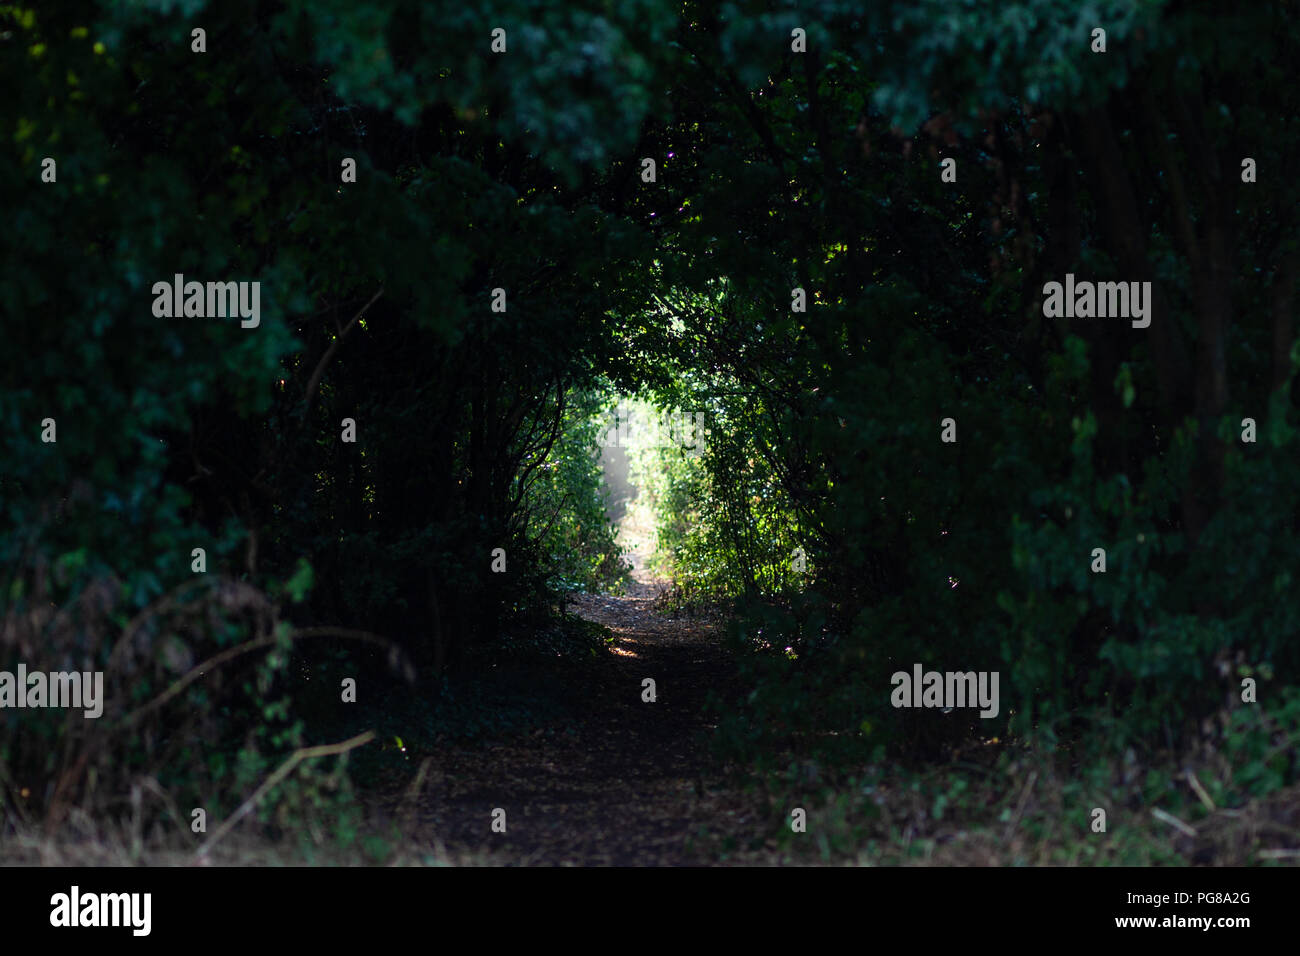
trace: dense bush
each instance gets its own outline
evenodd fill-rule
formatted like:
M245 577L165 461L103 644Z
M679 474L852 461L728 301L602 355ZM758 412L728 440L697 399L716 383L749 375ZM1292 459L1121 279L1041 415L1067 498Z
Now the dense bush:
M102 724L64 724L57 712L4 711L0 755L5 807L56 819L68 803L118 810L137 781L155 777L178 806L228 810L297 746L338 728L307 676L324 660L396 681L383 640L396 641L429 678L471 657L505 652L509 618L544 606L555 591L600 586L622 573L598 495L593 394L619 348L608 316L640 301L641 230L609 210L622 184L582 179L635 137L646 108L650 63L639 44L671 19L656 5L602 18L579 11L499 10L515 33L505 71L482 72L479 16L456 4L422 8L415 19L448 43L414 47L405 5L378 2L335 12L304 2L137 3L116 6L58 3L0 8L0 69L13 93L1 109L0 195L15 217L0 244L8 346L0 357L0 559L4 622L0 667L106 669L110 707ZM261 322L154 316L152 286L179 273L192 281L259 280ZM255 651L213 669L128 731L118 722L204 659L249 643ZM537 37L577 28L601 31L599 64L577 49L563 63L541 53ZM507 552L508 573L491 572L493 549ZM45 156L58 160L55 181L41 182ZM205 549L207 577L195 574L193 548ZM356 160L356 182L341 182L344 159ZM193 27L205 30L206 52L192 50ZM506 289L506 310L493 310L494 288ZM347 651L362 636L376 655ZM51 417L58 441L41 440Z
M978 733L1108 749L1157 738L1172 746L1259 677L1259 707L1270 715L1300 666L1296 365L1297 186L1296 31L1285 6L1113 1L1096 10L1057 0L981 5L820 0L810 5L580 2L553 9L510 0L480 8L457 3L149 0L113 5L56 1L1 7L0 204L13 215L0 243L6 348L0 352L0 667L104 669L112 709L102 726L3 712L0 785L7 812L59 820L69 804L120 809L151 779L177 802L227 807L301 744L320 742L335 700L306 679L323 661L432 695L453 674L505 658L561 592L606 586L622 574L592 455L609 393L635 393L706 419L700 458L671 443L642 457L665 551L686 594L737 599L747 682L743 712L724 716L721 736L742 753L933 756ZM890 673L913 665L1002 673L1002 712L989 722L889 707ZM1042 286L1066 276L1153 283L1152 324L1044 316ZM152 284L174 277L261 282L261 323L154 316ZM120 723L204 660L246 647L129 726ZM1105 19L1109 51L1091 53L1092 17ZM1091 571L1093 548L1106 549L1106 574ZM1286 779L1270 758L1255 779ZM509 51L490 51L499 25Z

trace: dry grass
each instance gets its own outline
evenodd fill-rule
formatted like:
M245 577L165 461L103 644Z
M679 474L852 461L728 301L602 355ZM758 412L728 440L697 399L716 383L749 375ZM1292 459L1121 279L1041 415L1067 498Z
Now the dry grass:
M345 866L368 865L403 866L483 866L503 862L484 854L449 849L439 844L424 848L413 841L400 843L397 849L380 860L371 859L354 848L341 848L326 839L308 851L288 840L271 840L248 833L233 833L204 855L198 854L198 840L156 838L142 843L131 824L116 825L95 824L75 811L58 837L51 837L36 829L22 827L7 835L0 845L0 866L39 867L81 866L108 867L153 866L157 867L264 866Z

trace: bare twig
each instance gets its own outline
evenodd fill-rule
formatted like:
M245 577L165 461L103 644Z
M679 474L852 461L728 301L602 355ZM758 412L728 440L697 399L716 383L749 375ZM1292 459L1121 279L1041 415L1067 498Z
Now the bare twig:
M433 761L433 757L426 757L420 764L416 777L405 795L403 813L403 821L405 832L410 833L413 829L417 802L421 792L430 767Z
M1012 818L1008 823L1003 836L1003 843L1007 842L1014 831L1024 811L1027 800L1037 778L1037 772L1032 770L1021 793L1017 808Z
M1151 812L1155 818L1173 827L1189 837L1196 837L1197 831L1192 827L1178 818L1159 808L1153 808Z
M121 721L121 726L128 726L149 713L163 706L206 672L230 660L257 649L275 644L279 638L273 636L255 639L225 650L200 663L168 687L164 692L128 714Z
M328 364L342 344L344 338L365 312L384 293L382 286L360 310L356 313L345 327L336 327L338 334L322 356L309 380L304 393L304 410L309 411L321 379Z
M1258 857L1261 859L1279 859L1300 858L1300 849L1267 849L1258 851Z
M232 659L260 648L274 645L282 639L273 635L246 642L221 652L198 664L171 685L162 693L123 718L122 725L128 725L165 704L206 672ZM368 632L343 628L325 627L295 629L288 634L288 640L312 637L334 636L365 641L391 648L394 642Z
M267 792L291 773L302 760L345 753L369 742L375 738L375 731L371 730L339 743L298 749L268 778L195 852L194 863L204 858L213 846L223 837L245 816L255 808L258 802Z
M1205 790L1191 769L1187 768L1185 774L1189 785L1209 811L1213 813L1216 809L1214 802Z

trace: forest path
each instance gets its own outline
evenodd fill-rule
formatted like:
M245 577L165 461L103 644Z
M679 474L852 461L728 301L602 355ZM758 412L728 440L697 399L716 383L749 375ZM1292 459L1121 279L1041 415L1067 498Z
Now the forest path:
M654 606L665 585L639 567L625 595L584 595L570 605L579 616L609 628L614 640L610 660L596 668L564 726L545 726L524 738L440 752L420 804L418 840L439 847L453 860L530 865L670 865L741 861L765 829L754 802L729 789L706 747L711 724L704 707L709 690L727 692L735 668L722 643L721 624L715 620L671 616ZM495 807L506 810L506 833L493 833L490 826ZM656 701L643 702L643 678L655 680Z

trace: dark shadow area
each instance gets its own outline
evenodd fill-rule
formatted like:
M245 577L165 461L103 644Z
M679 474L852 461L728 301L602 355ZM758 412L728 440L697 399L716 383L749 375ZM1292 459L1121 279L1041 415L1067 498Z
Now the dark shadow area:
M1113 3L1098 12L1050 0L998 4L665 2L554 4L272 0L191 3L46 1L0 7L0 206L10 214L0 247L0 861L138 863L771 864L1173 866L1280 864L1300 854L1300 548L1300 350L1296 337L1300 35L1293 4ZM627 440L612 416L628 400L647 410Z

